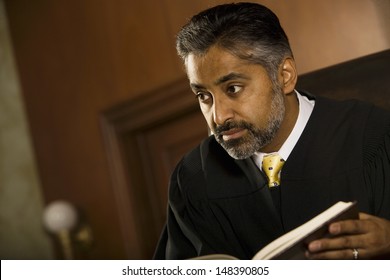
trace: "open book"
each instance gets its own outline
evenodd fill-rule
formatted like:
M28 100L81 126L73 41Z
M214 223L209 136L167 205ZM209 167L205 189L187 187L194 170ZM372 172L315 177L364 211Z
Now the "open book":
M340 201L302 225L283 235L270 243L259 251L253 258L253 260L258 260L281 259L285 260L290 259L306 259L305 252L309 243L314 240L328 236L328 227L331 223L342 220L353 219L358 219L358 210L356 202L344 202ZM236 259L235 257L222 254L213 254L198 257L194 259L206 260L227 259Z

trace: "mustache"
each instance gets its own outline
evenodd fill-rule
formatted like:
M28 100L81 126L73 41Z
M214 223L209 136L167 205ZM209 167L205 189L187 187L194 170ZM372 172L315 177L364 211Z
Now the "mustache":
M214 134L220 136L222 132L228 131L232 129L238 129L236 128L243 129L252 130L252 125L244 121L240 121L236 122L237 121L232 121L216 127L214 130Z

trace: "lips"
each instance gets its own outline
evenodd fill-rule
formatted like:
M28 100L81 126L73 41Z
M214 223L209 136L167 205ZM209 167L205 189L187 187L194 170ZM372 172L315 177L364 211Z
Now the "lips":
M222 137L224 141L226 141L236 139L241 137L245 134L246 130L245 128L235 128L221 132Z

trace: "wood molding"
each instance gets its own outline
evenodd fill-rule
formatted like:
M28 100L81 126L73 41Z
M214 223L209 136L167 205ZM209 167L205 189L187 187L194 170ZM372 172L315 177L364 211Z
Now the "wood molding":
M156 232L160 232L161 209L157 205L156 196L151 188L150 177L146 174L151 174L150 170L144 170L142 162L143 158L142 151L148 147L143 146L144 131L153 127L157 127L199 111L198 105L188 85L187 79L183 78L172 84L142 95L138 98L124 103L109 109L101 114L101 124L107 158L112 180L112 184L116 200L116 204L121 226L124 243L126 247L126 253L129 259L150 258L150 252L156 244L145 244L146 240L155 239ZM140 217L141 212L144 216Z
M390 83L388 66L390 62L390 50L387 50L365 56L335 65L311 72L300 76L298 80L297 88L306 90L315 95L320 95L341 100L349 99L353 98L369 102L386 109L390 109Z

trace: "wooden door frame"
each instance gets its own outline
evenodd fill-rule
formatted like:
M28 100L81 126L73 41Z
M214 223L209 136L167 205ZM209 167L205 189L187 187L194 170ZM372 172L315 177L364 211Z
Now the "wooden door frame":
M135 174L131 174L131 170L124 146L126 141L134 143L130 151L134 156L134 161L141 161L141 156L138 147L138 139L142 139L142 134L145 129L162 124L166 123L176 118L193 113L199 109L198 105L188 85L188 80L183 78L167 86L142 95L138 98L119 105L104 112L100 116L100 120L109 169L112 180L112 185L116 201L116 206L118 213L125 251L129 259L146 258L142 242L143 238L142 231L138 230L140 225L136 218L139 214L135 207L139 194L137 190L141 179L133 179ZM153 224L157 212L162 210L155 208L153 192L145 181L144 185L147 189L145 199L149 201L147 209L151 208L148 213Z

